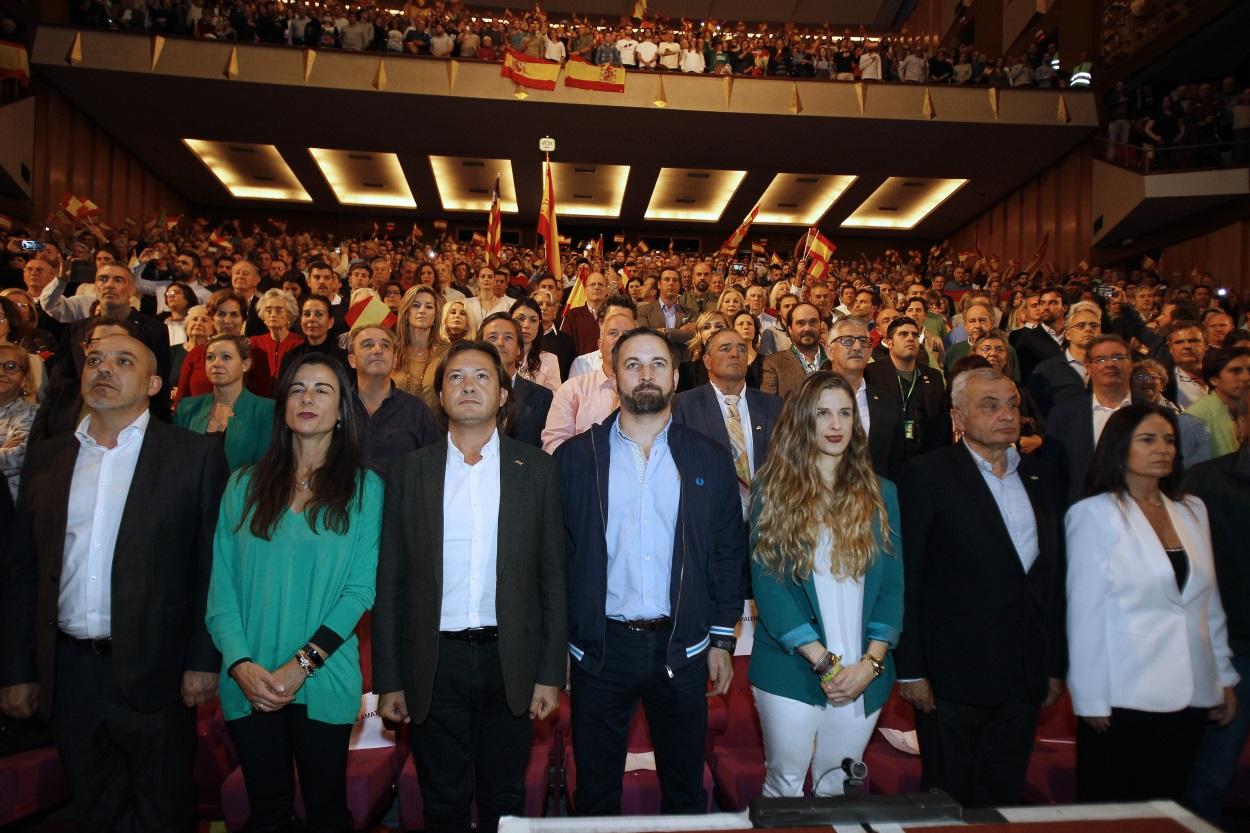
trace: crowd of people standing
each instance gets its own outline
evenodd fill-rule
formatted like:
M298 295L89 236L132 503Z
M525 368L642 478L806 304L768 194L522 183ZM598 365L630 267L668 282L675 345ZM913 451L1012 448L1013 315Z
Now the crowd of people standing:
M0 291L0 424L15 521L0 561L0 707L10 717L48 719L85 830L180 829L190 823L194 707L217 697L241 761L256 830L293 830L297 766L309 830L347 830L345 762L364 682L357 628L371 609L372 679L383 718L407 725L429 830L494 829L500 816L521 812L532 727L570 694L577 814L619 814L630 721L641 703L652 731L664 813L703 813L707 698L728 692L744 600L753 597L759 619L748 671L765 744L765 796L841 793L840 761L859 758L892 690L914 706L926 781L970 807L1019 803L1040 711L1069 693L1078 722L1079 800L1179 799L1217 819L1250 725L1244 709L1250 622L1241 601L1250 581L1238 530L1250 501L1250 341L1240 297L1208 277L1079 268L1066 275L933 249L832 264L820 278L794 259L752 260L631 250L570 256L557 276L537 251L505 248L496 265L477 244L377 237L335 241L308 234L147 225L118 233L91 223L34 251L6 247L22 282Z

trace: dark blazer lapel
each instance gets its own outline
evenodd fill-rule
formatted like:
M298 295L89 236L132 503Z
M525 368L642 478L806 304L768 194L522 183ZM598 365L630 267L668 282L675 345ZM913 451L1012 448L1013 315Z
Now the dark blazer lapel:
M984 518L982 529L1000 538L1000 546L1010 554L1015 567L1023 572L1023 567L999 509L969 449L961 442L955 449L956 465L952 468L956 475L964 480L966 488L965 493L973 505L969 507L968 518Z
M424 464L416 474L419 479L411 493L423 495L426 517L425 527L413 536L417 541L423 539L428 543L424 550L428 554L430 562L428 566L433 582L432 592L435 598L441 601L443 589L443 575L444 483L446 472L447 444L451 441L445 437L437 444L438 452L422 457ZM410 524L416 517L410 517ZM419 571L422 565L417 565Z
M507 560L512 554L511 543L517 539L517 531L524 525L523 513L518 512L518 501L509 499L510 496L519 496L525 493L527 472L523 461L517 451L515 442L501 435L499 453L500 478L497 541L496 568L497 585L501 587Z
M732 447L731 442L719 402L709 382L694 389L693 394L697 399L695 411L696 419L699 424L692 426L726 447Z
M114 553L114 566L122 560L130 537L134 534L135 530L144 524L144 515L151 510L152 495L160 494L157 482L167 457L166 450L171 428L153 417L147 427L136 464L119 526Z
M761 391L748 387L743 391L747 398L750 423L750 429L752 440L752 453L754 466L757 471L765 462L766 445L771 433L771 428L766 417Z

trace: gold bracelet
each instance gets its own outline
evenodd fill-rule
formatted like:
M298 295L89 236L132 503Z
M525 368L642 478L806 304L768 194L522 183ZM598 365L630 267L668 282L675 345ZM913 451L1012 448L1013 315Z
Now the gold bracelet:
M874 674L874 678L879 677L884 671L884 662L877 659L869 653L865 653L861 659L867 661L872 666Z

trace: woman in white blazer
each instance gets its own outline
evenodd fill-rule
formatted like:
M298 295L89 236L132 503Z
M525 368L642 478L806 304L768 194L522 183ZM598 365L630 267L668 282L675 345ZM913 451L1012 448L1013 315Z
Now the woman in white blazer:
M1225 616L1216 582L1206 510L1200 499L1181 495L1176 417L1158 406L1142 404L1125 407L1110 416L1097 446L1086 483L1087 498L1071 507L1066 517L1069 668L1068 682L1077 722L1078 801L1180 799L1206 721L1230 722L1237 706L1232 687L1238 682L1227 641Z

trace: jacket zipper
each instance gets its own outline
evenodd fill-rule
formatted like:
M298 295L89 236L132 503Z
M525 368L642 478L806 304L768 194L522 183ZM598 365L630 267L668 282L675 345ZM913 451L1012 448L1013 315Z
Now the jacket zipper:
M677 600L673 610L672 626L666 648L666 661L665 670L669 678L673 680L674 674L671 664L668 660L671 652L672 641L677 629L677 617L682 597L682 587L684 576L685 561L687 556L685 514L682 510L682 498L684 494L684 481L679 473L680 488L679 495L679 512L682 518L681 524L682 558L681 565L679 569L679 582Z

